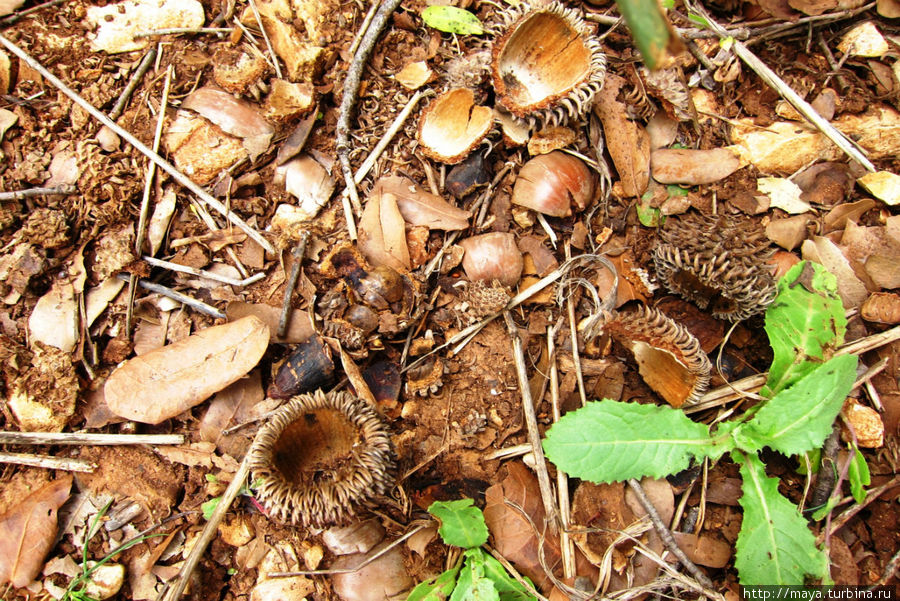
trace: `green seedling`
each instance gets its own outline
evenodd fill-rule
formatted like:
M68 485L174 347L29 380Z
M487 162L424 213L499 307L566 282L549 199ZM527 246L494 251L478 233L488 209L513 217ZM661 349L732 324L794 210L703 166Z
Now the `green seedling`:
M81 573L70 582L60 601L97 601L87 594L86 590L92 576L97 570L123 552L134 546L152 538L164 536L163 534L139 535L127 541L113 550L89 567L88 556L88 542L92 539L99 529L100 522L112 503L112 499L99 510L89 527L82 549Z
M219 504L222 498L221 495L210 499L201 504L201 509L204 519L208 521ZM256 480L247 485L241 487L238 492L238 495L252 496L254 488L255 489L259 487L258 480ZM214 475L208 474L206 476L207 481L215 483L219 481Z
M510 576L499 561L481 549L489 534L481 510L474 506L471 498L445 502L433 502L428 511L440 522L439 533L445 544L465 549L454 566L434 578L419 584L408 594L407 601L515 601L536 601L534 597L525 586Z
M788 455L800 455L819 448L832 430L833 423L856 379L856 356L835 354L843 340L846 322L834 277L818 264L801 261L778 282L778 295L766 313L766 329L775 355L763 395L767 399L736 419L710 427L692 421L681 411L668 407L601 400L569 413L548 430L543 446L548 458L569 475L599 483L645 477L659 478L687 468L692 461L716 460L727 453L741 466L743 522L736 546L736 565L742 585L774 584L801 585L809 577L828 581L828 560L797 507L778 492L778 479L767 476L758 452L766 448ZM862 462L856 460L857 482L864 483Z

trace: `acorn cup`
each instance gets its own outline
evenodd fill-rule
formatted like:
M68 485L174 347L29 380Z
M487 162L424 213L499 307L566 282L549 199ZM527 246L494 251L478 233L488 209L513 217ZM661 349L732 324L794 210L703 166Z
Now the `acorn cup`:
M501 24L493 28L496 34L492 53L491 74L498 103L501 108L533 128L538 125L559 125L580 117L589 109L596 94L601 89L606 71L606 57L584 21L576 11L556 2L534 7L525 1L500 13Z
M260 429L249 451L252 476L257 485L256 497L273 519L293 524L320 527L344 522L353 515L359 505L387 492L393 485L394 460L388 428L374 408L365 401L343 391L327 394L319 390L313 393L293 397Z

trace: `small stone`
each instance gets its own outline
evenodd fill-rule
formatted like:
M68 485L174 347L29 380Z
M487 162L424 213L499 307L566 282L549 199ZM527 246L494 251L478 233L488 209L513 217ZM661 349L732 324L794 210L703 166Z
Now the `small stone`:
M95 569L85 587L84 592L86 596L92 598L102 601L112 597L118 593L124 583L125 573L125 569L124 565L118 564L105 564ZM92 568L96 562L92 561L87 563Z
M282 122L288 122L309 112L315 106L315 91L311 83L293 83L279 79L274 79L271 83L271 90L265 101L264 108L264 116L271 121Z
M106 152L113 152L119 149L121 142L120 137L110 128L104 125L97 133L97 140L101 148Z

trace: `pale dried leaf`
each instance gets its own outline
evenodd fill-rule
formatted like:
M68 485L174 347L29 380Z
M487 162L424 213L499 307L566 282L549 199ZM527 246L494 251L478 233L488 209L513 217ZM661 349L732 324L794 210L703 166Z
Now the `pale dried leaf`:
M54 544L57 532L57 510L68 499L72 481L72 475L65 475L39 489L14 506L0 518L0 583L10 582L16 589L26 586L38 576L44 564L44 559Z
M246 102L239 100L226 92L213 88L205 87L194 91L183 101L182 108L192 110L204 117L227 133L242 139L244 146L252 160L267 150L274 134L274 129L253 106Z
M900 176L890 172L882 171L872 173L868 173L861 177L857 180L862 186L877 198L892 206L900 204Z
M78 311L74 287L67 281L59 281L54 283L50 291L39 299L29 319L29 329L32 341L40 342L67 352L72 352L78 340Z
M193 29L202 27L205 19L203 5L195 0L183 0L160 2L153 0L125 0L124 2L114 3L103 6L91 6L87 12L87 21L92 29L96 28L96 34L92 35L92 47L96 50L111 53L128 52L146 47L150 42L150 38L135 38L135 34L157 29L177 27Z
M432 526L430 527L422 528L410 537L407 541L407 547L412 551L418 554L420 557L425 558L426 547L437 538L438 532L437 526Z
M279 184L283 183L287 192L297 198L298 202L297 212L306 219L310 219L316 216L324 204L328 202L333 192L336 183L323 165L309 155L303 155L276 168L274 183Z
M0 16L4 16L10 14L16 10L24 4L24 0L0 0ZM4 93L7 91L3 89L0 93Z
M93 323L119 293L126 282L118 278L112 277L105 280L99 285L88 290L85 296L86 327L90 327Z
M650 155L650 166L653 179L661 183L695 185L714 183L730 175L742 166L739 157L729 147L705 150L681 149L660 149L653 151Z
M787 250L792 250L800 245L807 236L807 225L811 219L804 215L796 215L785 219L773 219L766 226L766 236L774 243Z
M167 337L168 325L171 315L171 311L165 311L161 313L159 322L155 321L142 320L137 323L134 335L134 353L139 356L164 346Z
M201 440L208 441L218 444L223 435L223 431L246 420L252 411L253 407L265 398L261 383L260 370L255 370L250 373L249 377L240 379L216 394L200 422L198 429Z
M848 32L844 36L838 45L838 49L845 54L867 57L881 57L889 51L890 47L874 23L870 21L866 21L854 27Z
M430 193L408 178L400 176L387 176L379 179L373 188L373 196L384 193L389 193L395 195L397 205L404 221L413 227L418 226L423 226L433 229L452 231L468 228L471 213L452 205L439 196Z
M403 69L393 76L401 85L410 90L415 90L424 85L432 78L434 74L424 60L407 64Z
M183 445L161 445L155 448L157 453L170 462L194 467L199 466L209 469L213 467L212 460L212 456L216 447L214 443L205 441Z
M821 264L837 278L838 293L842 300L843 306L848 309L859 306L869 295L865 285L854 272L848 260L835 243L825 237L815 236L810 239L804 240L801 249L803 259L815 261Z
M624 84L624 80L608 73L604 87L595 101L594 110L603 125L609 151L619 175L624 195L630 197L641 196L647 188L650 175L650 138L643 127L627 118L626 106L616 100L617 93Z
M390 193L372 195L368 200L359 225L359 248L366 259L376 266L387 266L402 272L407 272L411 267L405 232L405 222L399 210L396 196Z
M0 141L2 141L6 131L16 123L19 117L13 112L6 109L0 109ZM0 75L0 83L2 83L2 75Z
M779 208L790 214L799 214L807 212L811 210L811 206L800 198L802 191L796 184L789 180L784 178L770 177L762 177L757 180L757 188L759 192L767 195L770 199L770 207L775 208Z
M265 323L252 315L235 322L203 330L178 342L127 361L110 376L105 385L105 397L110 409L118 415L139 422L154 424L175 416L192 407L245 375L258 363L268 346L269 330Z
M292 310L288 323L288 327L284 336L279 338L276 334L281 313L281 309L270 305L241 302L230 302L225 309L229 321L236 321L244 317L252 315L264 322L269 329L271 343L295 344L304 342L315 333L309 314L303 311Z
M166 236L171 218L175 211L176 207L176 195L173 187L167 187L162 196L157 202L149 223L147 236L150 246L150 255L155 256Z
M404 562L404 554L400 547L394 547L387 552L358 570L332 575L332 582L334 591L342 601L385 601L409 589L415 584L408 572ZM352 555L340 557L330 566L334 569L355 567L367 556Z

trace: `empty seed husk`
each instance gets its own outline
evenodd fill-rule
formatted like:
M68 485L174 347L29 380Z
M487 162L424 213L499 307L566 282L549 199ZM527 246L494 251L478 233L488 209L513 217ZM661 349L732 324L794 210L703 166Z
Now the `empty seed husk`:
M294 397L275 414L260 430L250 450L250 466L254 481L258 482L257 498L273 519L289 523L320 527L344 522L355 513L360 504L387 492L393 484L393 456L388 428L372 406L347 392L324 393L320 391Z
M772 267L768 262L774 252L767 240L763 229L753 221L723 215L710 217L691 214L678 219L669 219L660 233L661 242L654 251L654 261L659 282L669 290L693 302L700 308L709 310L715 317L733 322L740 321L765 310L775 297L775 281L771 274Z

